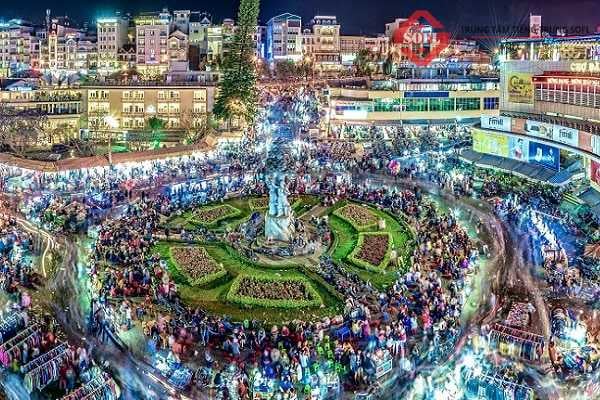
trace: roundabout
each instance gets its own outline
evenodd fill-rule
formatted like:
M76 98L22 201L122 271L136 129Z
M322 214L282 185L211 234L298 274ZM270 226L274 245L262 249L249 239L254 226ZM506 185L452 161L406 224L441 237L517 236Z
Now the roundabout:
M288 243L269 239L264 236L264 214L269 211L267 197L231 198L219 203L200 207L164 222L169 228L169 237L164 237L151 249L165 260L169 274L178 286L184 305L201 305L208 310L227 314L239 321L257 319L277 323L292 321L286 310L296 310L308 321L341 315L345 296L323 278L322 260L339 263L356 272L358 279L374 282L383 289L401 271L413 245L412 231L405 221L379 209L373 204L345 201L332 206L323 205L318 195L305 195L292 196L291 206L298 235ZM206 215L215 215L210 220Z

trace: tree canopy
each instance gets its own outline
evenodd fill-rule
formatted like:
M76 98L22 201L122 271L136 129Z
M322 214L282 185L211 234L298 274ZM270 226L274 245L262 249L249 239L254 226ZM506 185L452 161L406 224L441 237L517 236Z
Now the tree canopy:
M233 38L232 43L228 46L223 65L223 75L219 87L219 91L214 108L215 117L225 120L230 120L234 118L240 118L248 123L252 123L257 112L258 92L256 86L257 76L254 64L255 49L254 42L259 10L259 0L240 0L237 25Z

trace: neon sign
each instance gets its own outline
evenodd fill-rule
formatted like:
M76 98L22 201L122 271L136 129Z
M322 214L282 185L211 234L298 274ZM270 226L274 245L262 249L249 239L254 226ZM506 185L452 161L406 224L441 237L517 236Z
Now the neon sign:
M585 61L583 62L575 62L571 63L570 68L571 72L577 72L600 73L600 62Z

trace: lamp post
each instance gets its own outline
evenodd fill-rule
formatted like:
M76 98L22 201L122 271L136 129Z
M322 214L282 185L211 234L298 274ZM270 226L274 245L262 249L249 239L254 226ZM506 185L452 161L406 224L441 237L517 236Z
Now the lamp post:
M109 115L104 118L105 123L112 129L108 131L108 159L109 165L112 165L112 138L113 130L115 130L118 128L119 124L117 120L114 116Z

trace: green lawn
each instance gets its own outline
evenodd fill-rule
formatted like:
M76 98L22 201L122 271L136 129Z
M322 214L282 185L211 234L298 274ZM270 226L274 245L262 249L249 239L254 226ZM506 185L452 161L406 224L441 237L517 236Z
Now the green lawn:
M385 271L381 272L368 271L353 264L346 259L354 249L358 241L358 233L354 227L348 222L337 216L332 214L333 210L344 206L347 202L341 202L330 210L329 221L334 237L334 241L330 250L330 254L334 261L339 263L349 270L355 273L365 281L370 281L375 286L380 289L387 287L395 281L397 277L396 271L389 268ZM412 251L412 234L409 227L386 212L371 207L367 207L374 213L385 220L386 224L386 232L390 233L395 247L398 253L399 257L408 258Z
M227 273L225 277L199 287L189 286L186 278L172 261L168 247L182 244L174 241L158 243L154 248L166 259L172 279L178 284L178 290L184 303L193 306L199 306L210 312L229 316L236 320L250 319L254 318L277 324L299 318L314 320L339 313L343 302L341 296L316 273L292 260L274 264L258 264L248 260L231 247L223 243L207 243L201 244L213 259L222 264ZM309 307L291 311L274 307L244 306L227 302L226 296L235 278L241 274L272 275L275 279L283 276L307 278L323 300L323 307ZM348 203L341 202L327 211L333 235L333 243L329 251L333 259L379 289L384 289L396 280L397 271L389 268L381 272L371 272L353 265L346 260L357 244L358 234L355 228L348 222L332 214L334 210ZM409 226L387 213L366 205L369 210L385 220L386 224L385 232L389 232L399 256L404 257L412 251L412 234ZM222 202L240 210L239 215L219 222L216 227L210 229L217 232L235 228L249 218L254 211L250 207L250 198L236 198ZM319 198L315 196L298 196L293 201L292 208L296 216L302 215L319 203ZM168 220L167 226L182 226L187 229L192 229L196 226L193 222L193 210ZM214 203L209 206L222 203Z
M237 320L257 318L272 323L281 323L300 317L314 320L322 317L339 313L341 306L341 300L337 297L321 282L304 273L302 266L290 264L278 267L256 264L244 258L232 248L224 244L206 244L202 245L213 258L222 264L229 274L225 277L202 287L194 287L189 285L186 278L172 261L169 256L169 247L182 244L175 242L169 242L161 241L154 247L154 251L158 252L165 258L172 278L178 285L178 290L184 303L193 306L199 306L211 313L227 315ZM265 276L272 275L275 279L282 276L308 279L321 298L323 303L324 307L310 307L296 310L291 314L288 310L255 306L250 307L233 304L226 300L226 296L234 280L240 273Z

